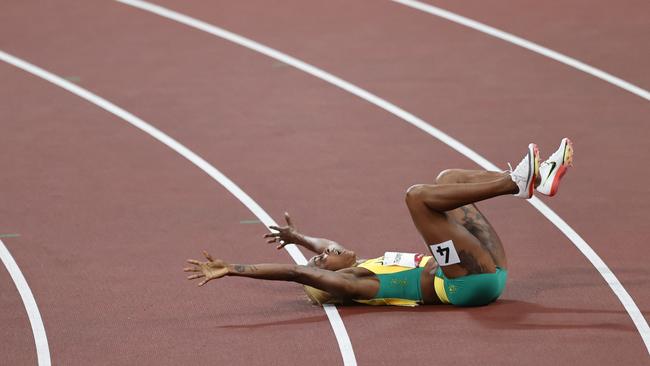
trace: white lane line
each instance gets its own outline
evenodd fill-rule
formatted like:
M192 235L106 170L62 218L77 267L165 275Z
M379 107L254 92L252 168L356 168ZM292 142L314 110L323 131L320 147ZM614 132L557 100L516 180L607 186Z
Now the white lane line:
M340 88L381 108L425 132L449 146L487 170L501 170L492 163L465 145L416 116L385 100L355 85L316 67L279 51L234 33L188 16L148 2L137 0L114 0L153 13L214 35L265 55L289 65ZM559 216L540 200L535 197L527 201L532 205L559 229L587 258L599 272L619 299L635 324L650 355L650 328L637 306L613 273L587 243L563 220Z
M187 159L219 183L238 199L266 226L277 226L277 224L251 197L238 187L235 183L205 160L186 147L163 132L138 117L89 91L78 86L60 77L34 65L0 50L0 59L5 62L50 82L76 95L122 119L153 137ZM324 309L333 329L345 365L356 365L356 360L352 346L344 324L335 306L325 305ZM297 264L306 264L307 260L295 245L291 244L284 247ZM34 332L36 339L38 333ZM33 313L29 313L31 319ZM46 333L42 332L43 338Z
M639 96L650 101L650 92L639 87L633 84L592 66L548 48L509 33L474 20L440 8L414 0L391 0L391 1L446 19L450 21L470 28L524 48L562 63L591 75Z
M36 347L38 366L50 366L51 364L49 348L46 334L42 319L36 303L35 299L27 282L16 262L2 241L0 239L0 258L10 275L19 293L25 307L31 326Z

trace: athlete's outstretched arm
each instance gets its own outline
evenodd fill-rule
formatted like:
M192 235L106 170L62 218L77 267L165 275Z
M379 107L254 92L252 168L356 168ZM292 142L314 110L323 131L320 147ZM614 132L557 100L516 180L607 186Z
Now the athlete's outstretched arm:
M270 226L269 228L278 232L264 234L264 238L268 238L267 243L277 243L277 249L281 249L288 244L295 244L303 247L311 251L319 254L323 253L327 249L333 249L344 250L345 248L337 242L323 238L311 237L298 232L289 215L286 211L284 215L287 225L282 227L274 226Z
M204 252L207 262L190 259L187 262L195 266L185 268L184 272L194 272L196 273L187 277L189 280L198 279L204 279L197 285L202 286L212 280L228 276L237 276L257 279L296 282L314 287L327 292L342 299L366 299L371 298L376 290L351 273L336 272L303 265L287 264L231 264L219 259L215 259L206 252Z

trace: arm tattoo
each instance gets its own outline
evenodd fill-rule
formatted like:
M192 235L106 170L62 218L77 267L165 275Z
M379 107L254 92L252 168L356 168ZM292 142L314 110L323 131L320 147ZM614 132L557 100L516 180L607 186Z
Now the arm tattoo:
M255 272L259 269L254 265L247 265L238 264L234 265L234 270L239 273L243 273L247 271L247 270L251 272Z
M245 272L245 266L240 264L237 264L234 266L234 270L237 272L241 273Z

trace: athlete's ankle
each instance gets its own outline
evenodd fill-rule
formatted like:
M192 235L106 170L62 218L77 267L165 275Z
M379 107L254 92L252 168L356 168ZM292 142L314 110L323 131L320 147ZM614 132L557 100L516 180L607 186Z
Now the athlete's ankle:
M501 179L500 177L500 181L503 185L503 194L511 194L513 195L519 193L519 187L516 183L512 178L508 172L505 172L505 173Z

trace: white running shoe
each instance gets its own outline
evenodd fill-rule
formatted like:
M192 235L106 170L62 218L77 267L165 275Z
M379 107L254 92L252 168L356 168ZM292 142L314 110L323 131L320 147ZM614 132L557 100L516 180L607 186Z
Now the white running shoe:
M539 151L537 145L531 142L528 146L528 153L517 166L514 171L510 165L510 175L512 180L516 183L519 188L519 192L513 195L515 196L527 199L531 198L533 194L535 181L539 174Z
M566 172L568 167L572 166L573 150L572 141L568 138L563 138L557 151L552 154L548 159L541 163L540 169L541 183L536 189L539 192L548 196L553 196L557 193L560 181Z

